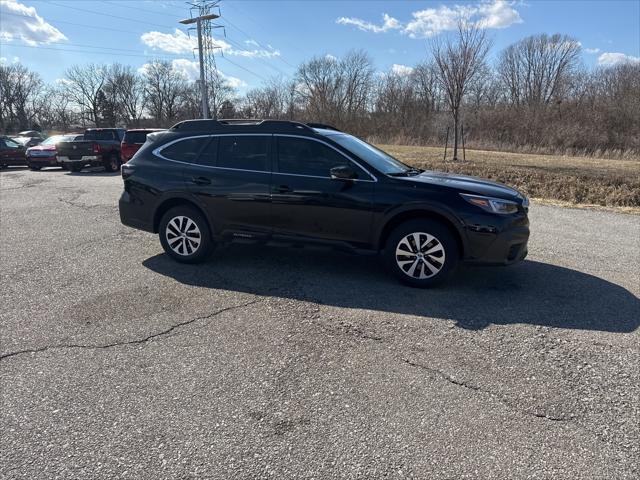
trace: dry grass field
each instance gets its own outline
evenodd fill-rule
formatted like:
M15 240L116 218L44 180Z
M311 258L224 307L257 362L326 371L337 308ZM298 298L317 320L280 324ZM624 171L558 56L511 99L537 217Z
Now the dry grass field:
M379 145L382 149L406 163L419 168L472 175L487 178L514 186L530 197L554 202L607 207L614 207L634 213L640 213L640 159L617 160L583 157L525 154L475 150L466 150L466 161L454 162L450 160L451 150L447 153L449 161L443 162L443 147L431 147L391 145Z

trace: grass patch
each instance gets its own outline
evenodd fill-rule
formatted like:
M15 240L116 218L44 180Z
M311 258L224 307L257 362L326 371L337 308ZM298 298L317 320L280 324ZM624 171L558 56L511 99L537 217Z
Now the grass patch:
M510 153L478 150L466 150L466 161L443 161L443 149L436 147L390 145L379 145L382 149L406 163L419 168L477 176L500 182L514 187L531 197L585 205L594 205L606 207L630 207L632 212L640 207L640 161L636 159L621 160L584 157Z

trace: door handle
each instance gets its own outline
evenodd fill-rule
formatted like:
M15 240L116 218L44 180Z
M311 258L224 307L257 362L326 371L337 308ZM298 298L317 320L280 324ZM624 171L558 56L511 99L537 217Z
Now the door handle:
M273 192L276 193L282 194L286 193L290 193L294 191L288 186L284 185L280 185L275 187L274 186Z
M191 178L191 182L197 185L210 185L212 181L208 178L201 176L197 177L193 177Z

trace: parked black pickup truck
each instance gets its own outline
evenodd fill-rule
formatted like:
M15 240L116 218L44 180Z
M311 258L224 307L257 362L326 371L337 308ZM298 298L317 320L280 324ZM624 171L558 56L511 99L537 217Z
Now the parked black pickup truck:
M85 130L83 140L68 142L62 142L57 145L57 150L58 160L66 168L74 172L78 172L87 165L94 166L104 166L106 171L113 172L119 169L121 164L120 145L125 133L125 129L117 128L94 128Z

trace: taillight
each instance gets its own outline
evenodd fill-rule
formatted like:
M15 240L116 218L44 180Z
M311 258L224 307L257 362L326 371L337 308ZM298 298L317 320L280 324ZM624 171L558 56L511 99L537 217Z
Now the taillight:
M134 171L134 167L131 164L125 163L121 165L121 173L123 180L125 180L132 175L133 175Z
M94 142L93 147L93 152L96 153L100 153L101 151L101 146L99 144L95 144Z

